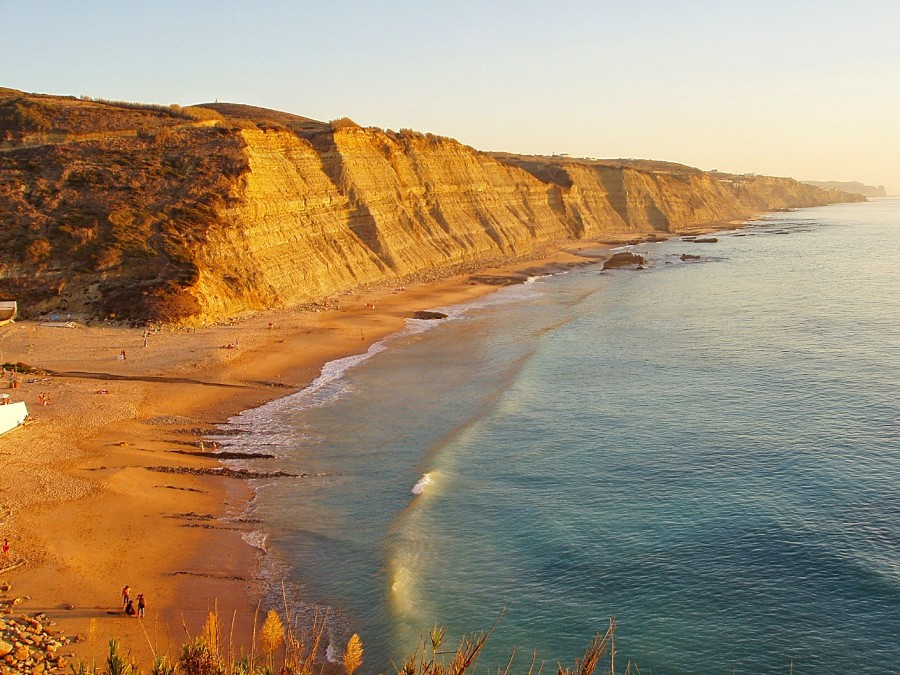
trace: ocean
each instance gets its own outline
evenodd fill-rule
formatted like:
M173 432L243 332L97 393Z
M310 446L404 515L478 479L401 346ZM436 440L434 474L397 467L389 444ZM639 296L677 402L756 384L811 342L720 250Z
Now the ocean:
M527 672L534 652L548 673L580 656L595 634L616 617L616 666L632 661L645 673L900 673L900 198L768 214L707 244L674 239L630 248L648 258L644 268L601 272L595 265L505 288L470 305L445 308L447 321L416 321L362 355L328 364L310 388L231 419L221 440L235 449L276 454L242 466L307 474L260 483L250 510L261 529L247 538L266 551L263 573L270 587L266 604L280 607L283 581L296 606L327 613L332 652L339 654L351 633L360 633L365 649L362 673L393 672L434 626L444 626L450 649L461 635L496 627L479 662L479 672L493 672L517 650L512 672Z

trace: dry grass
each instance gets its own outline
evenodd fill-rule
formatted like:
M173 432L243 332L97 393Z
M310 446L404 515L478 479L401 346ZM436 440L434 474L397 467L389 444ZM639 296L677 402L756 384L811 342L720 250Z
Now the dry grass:
M270 609L261 625L257 618L249 655L235 649L230 635L226 646L218 610L211 611L200 634L195 636L188 635L179 658L173 662L168 656L158 656L148 675L333 675L338 672L353 675L363 664L363 642L358 634L352 635L343 654L342 665L326 663L321 656L326 625L324 614L316 612L312 625L304 629L293 619L286 597L283 614ZM462 637L454 650L444 650L445 630L439 627L432 629L411 656L393 670L399 675L473 675L484 648L503 614L487 631ZM598 633L580 658L576 658L572 667L556 666L556 675L592 675L596 672L615 675L615 638L616 622L613 617L606 630ZM106 662L102 668L82 663L72 667L74 675L143 675L130 656L122 656L116 641L110 641ZM514 670L515 649L505 664L497 668L498 675L508 675L513 672L541 675L545 666L534 653L523 669ZM640 675L639 668L628 662L624 675Z

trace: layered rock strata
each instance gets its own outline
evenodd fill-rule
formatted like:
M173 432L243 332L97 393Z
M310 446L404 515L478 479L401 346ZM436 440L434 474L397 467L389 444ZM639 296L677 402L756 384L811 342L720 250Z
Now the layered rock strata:
M18 298L23 315L54 311L136 320L214 321L246 311L311 302L363 284L464 265L470 267L530 255L555 242L618 235L653 235L737 220L762 211L858 200L858 196L804 185L791 179L713 174L677 164L536 157L483 153L447 138L407 131L398 133L360 127L348 121L328 125L272 111L229 105L208 105L193 123L183 118L195 109L177 109L177 117L155 131L123 136L122 110L115 115L115 138L91 139L29 148L25 131L5 133L23 144L0 152L0 214L13 236L0 246L0 294Z

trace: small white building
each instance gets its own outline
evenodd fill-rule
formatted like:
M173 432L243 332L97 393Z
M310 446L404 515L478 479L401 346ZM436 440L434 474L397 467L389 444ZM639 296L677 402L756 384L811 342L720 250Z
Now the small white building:
M23 424L28 415L28 413L25 402L16 402L18 403L0 404L0 435L17 427Z
M17 301L0 301L0 325L12 322L17 316Z

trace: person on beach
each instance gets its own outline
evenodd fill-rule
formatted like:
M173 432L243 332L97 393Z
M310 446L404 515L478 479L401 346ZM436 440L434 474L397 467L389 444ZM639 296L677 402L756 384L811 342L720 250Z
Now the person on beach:
M8 538L4 538L2 546L2 555L5 557L9 557L10 553L10 546Z
M127 606L130 601L130 587L127 585L125 585L122 590L122 597L123 609L127 608Z
M139 618L143 618L146 604L145 603L144 595L141 592L137 597L137 614Z
M128 616L135 616L136 614L133 601L129 598L125 606L125 614Z

